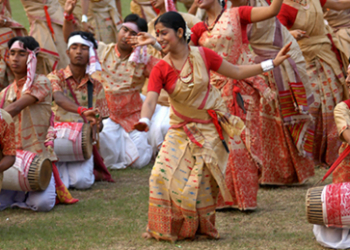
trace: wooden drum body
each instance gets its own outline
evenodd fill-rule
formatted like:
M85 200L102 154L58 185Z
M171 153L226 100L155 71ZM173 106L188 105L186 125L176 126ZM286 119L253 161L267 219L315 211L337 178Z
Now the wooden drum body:
M350 228L350 183L338 183L324 186L311 188L307 191L306 200L306 208L307 218L309 223L314 224L323 225L329 227L346 228Z
M55 128L57 131L57 137L54 142L54 149L59 161L66 162L84 161L90 159L92 154L92 132L91 128L89 124L68 122L55 122Z
M2 189L22 191L41 191L45 190L48 186L50 182L52 174L52 164L50 160L39 156L34 153L26 151L18 150L16 152L16 160L14 165L10 168L3 172L3 178Z

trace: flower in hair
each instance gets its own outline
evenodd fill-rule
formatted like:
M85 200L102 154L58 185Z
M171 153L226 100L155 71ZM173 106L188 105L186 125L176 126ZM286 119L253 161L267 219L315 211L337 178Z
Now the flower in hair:
M187 42L189 40L192 34L191 28L190 30L187 24L187 21L186 23L186 28L185 35Z

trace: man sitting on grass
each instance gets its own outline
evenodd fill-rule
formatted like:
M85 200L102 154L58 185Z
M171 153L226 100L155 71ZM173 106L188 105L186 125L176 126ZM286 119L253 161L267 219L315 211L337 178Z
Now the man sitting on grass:
M133 125L139 121L142 104L142 100L140 96L140 91L153 66L158 62L158 59L148 55L145 50L135 49L127 43L127 36L135 36L140 32L148 32L147 24L145 20L134 14L130 14L125 18L117 36L117 43L105 44L102 42L98 42L98 57L102 66L102 71L96 76L101 82L104 88L110 114L110 117L103 122L104 126L102 133L100 135L101 140L100 147L100 151L105 161L106 166L115 169L122 169L129 166L137 168L141 168L145 166L150 162L152 155L152 149L147 140L147 133L143 133L133 129ZM72 22L65 20L63 27L65 38L73 31L75 26ZM66 15L70 15L73 12L76 0L67 0L65 6Z
M55 122L72 122L76 123L80 122L84 122L83 116L89 121L101 123L101 118L107 118L109 113L103 87L100 82L90 76L94 72L101 69L99 62L95 60L96 56L94 50L98 48L92 33L77 31L69 35L67 54L70 60L70 64L66 68L55 71L49 74L48 77L51 82L53 90L53 97L55 102L53 108L55 115ZM89 159L84 161L66 162L58 161L56 165L60 173L61 179L66 186L81 189L90 188L95 181L95 177L93 172L94 166L93 156ZM94 108L94 110L90 110L87 108Z
M50 81L43 75L39 75L35 74L36 66L36 55L39 50L39 43L32 37L14 37L8 42L9 54L9 66L16 80L0 93L0 99L4 109L12 116L15 126L15 139L16 149L28 151L55 162L56 157L53 151L51 151L44 145L50 125L51 112L52 92ZM36 192L34 191L30 192L3 190L0 193L0 210L10 206L17 206L23 208L31 209L35 211L48 211L52 209L56 202L55 181L52 175L51 180L49 185L45 191Z

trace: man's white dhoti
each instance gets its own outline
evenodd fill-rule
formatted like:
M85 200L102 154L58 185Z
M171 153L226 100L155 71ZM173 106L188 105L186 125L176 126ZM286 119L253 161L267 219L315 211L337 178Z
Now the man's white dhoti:
M170 127L170 116L169 118L170 108L168 107L157 104L154 113L152 117L148 134L148 143L151 145L153 152L154 157L158 152L160 147L164 140L165 136L167 132ZM146 96L145 96L141 94L142 95L140 95L143 101L145 101Z
M150 162L152 155L152 149L147 140L148 133L138 131L134 130L129 133L126 132L123 127L108 118L102 122L104 126L102 131L100 134L100 153L104 160L106 167L112 169L124 169L129 166L136 168L141 168L145 166Z
M328 228L324 226L318 225L314 225L313 232L316 238L317 242L321 244L322 246L335 249L345 249L350 248L350 230L348 229L334 228Z
M58 170L60 174L60 177L62 181L67 188L86 189L90 188L94 184L95 178L93 171L94 165L93 156L88 160L84 161L72 162L61 162L59 160L56 164Z
M55 206L56 200L56 192L55 183L53 175L52 176L50 182L46 190L42 191L33 191L29 192L8 190L1 190L0 195L0 211L8 207L19 207L25 209L30 209L34 211L43 212L47 212L51 210Z

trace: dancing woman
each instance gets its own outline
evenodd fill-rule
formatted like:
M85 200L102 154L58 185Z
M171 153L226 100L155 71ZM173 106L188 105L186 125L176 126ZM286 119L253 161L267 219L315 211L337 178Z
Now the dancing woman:
M334 47L330 38L326 36L322 7L326 8L339 10L350 8L350 2L346 1L322 0L302 0L298 1L284 0L281 10L278 17L282 24L286 26L297 40L306 62L307 71L315 100L310 107L310 112L314 118L316 126L313 153L315 164L326 165L332 164L338 156L337 154L340 144L337 134L337 130L333 115L333 111L336 104L349 97L349 95L340 63L337 59L337 55L334 51Z
M244 120L247 127L246 131L241 137L253 158L261 167L261 173L260 184L268 184L281 185L299 183L303 183L314 174L313 162L305 157L298 155L297 147L288 147L292 143L290 134L282 121L279 102L276 97L276 87L263 76L258 76L236 82L212 71L211 76L211 84L220 89L227 106L231 113L235 113ZM208 20L196 25L192 28L193 33L192 42L196 45L200 45L212 49L231 63L241 65L248 65L254 63L254 57L249 48L249 42L247 36L247 25L251 23L260 22L277 15L282 3L280 0L274 1L270 6L262 7L255 7L243 6L236 8L226 9L216 0L201 0L198 8L206 9ZM232 172L236 171L239 174L233 175L234 182L240 182L243 190L246 185L243 178L247 178L244 169L234 169L250 162L248 156L239 161L240 152L231 151L233 161L229 161ZM236 87L238 86L243 97L246 114L240 109L234 107ZM254 177L249 170L250 176Z
M148 134L148 140L153 149L153 151L155 156L159 149L170 126L169 123L169 96L165 90L161 90L160 94L158 98L158 104L156 108L155 112L152 118L151 123L150 130ZM156 35L156 31L154 27L155 22L159 16L169 11L177 11L175 4L173 0L156 0L152 2L154 7L160 10L160 11L157 17L148 22L148 33L155 37ZM183 17L189 28L191 28L197 23L201 21L191 14L179 12L179 14ZM148 46L147 53L157 58L161 58L165 55L159 51L152 46ZM145 95L147 94L148 86L148 79L146 79L145 83L142 89L142 94Z
M232 204L232 198L225 184L224 175L228 155L226 142L229 136L239 135L244 128L243 122L238 118L229 114L218 90L210 85L209 76L209 69L231 78L241 79L259 74L281 64L288 56L289 45L283 48L274 60L266 61L260 65L238 66L232 65L209 49L201 47L189 47L187 43L190 38L190 32L180 14L173 12L167 12L156 20L155 25L157 39L166 55L152 70L146 99L143 105L139 122L135 124L135 128L141 131L147 131L149 122L154 111L160 91L163 87L169 94L171 107L170 120L171 125L151 173L150 182L149 217L147 233L143 236L173 241L189 238L193 239L197 234L216 239L220 237L215 226L215 213L217 194L220 189L226 203ZM155 39L147 33L140 33L137 42L131 37L130 42L139 46L156 43Z

